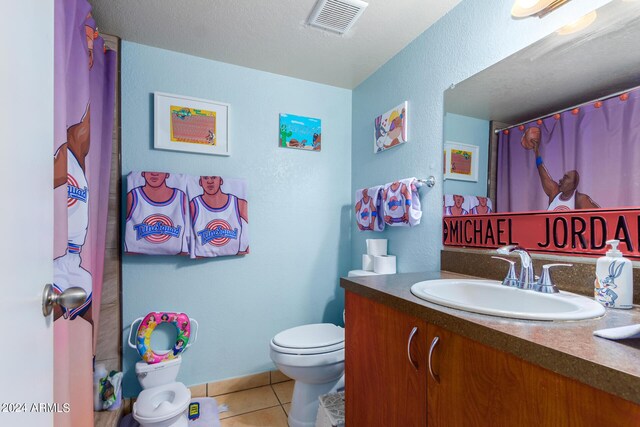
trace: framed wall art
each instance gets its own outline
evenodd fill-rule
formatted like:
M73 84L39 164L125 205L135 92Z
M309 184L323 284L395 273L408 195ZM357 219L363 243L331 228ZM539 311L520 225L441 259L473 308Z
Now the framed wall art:
M478 182L478 166L479 146L448 141L444 144L445 167L444 172L444 178L447 179L467 181Z
M378 153L407 142L407 101L406 101L374 119L374 153Z
M288 114L280 114L279 119L279 146L284 147L315 151L321 151L321 119L307 117Z
M154 92L154 148L158 149L206 154L226 156L230 156L228 131L229 123L229 104L191 97Z

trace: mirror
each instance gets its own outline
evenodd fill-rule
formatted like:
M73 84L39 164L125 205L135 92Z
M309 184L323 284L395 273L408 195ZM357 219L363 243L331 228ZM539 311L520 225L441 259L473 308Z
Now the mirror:
M473 175L477 180L445 180L443 213L445 217L443 231L445 246L496 247L505 244L517 244L537 252L595 255L603 252L606 240L615 238L622 241L621 248L628 256L640 259L640 202L629 205L601 204L608 209L594 209L594 205L583 203L584 210L552 212L552 194L546 191L539 165L551 165L553 157L538 152L549 133L529 144L524 142L524 135L527 130L552 117L561 116L562 112L580 105L604 98L640 86L640 51L636 48L640 35L640 0L615 0L596 10L596 19L590 26L570 34L554 33L452 87L445 92L444 151L445 167L455 164L460 176ZM500 215L500 199L495 207L498 170L498 145L496 131L516 125L513 134L520 132L513 146L526 153L531 175L526 180L533 180L537 191L543 191L543 201L534 208L522 209L507 209ZM556 186L571 170L549 167ZM577 196L583 187L591 194L591 187L586 186L588 171L583 175L584 183L570 190ZM473 159L473 153L460 143L479 147L478 159ZM640 190L626 184L625 191L640 194ZM459 215L493 213L485 217L468 217ZM477 171L470 173L474 161L478 162ZM598 171L601 179L607 180L606 172ZM466 198L453 198L454 194L471 196ZM575 203L574 209L580 209L580 203ZM632 206L618 209L612 206ZM489 197L488 210L485 198ZM522 197L530 197L524 191Z
M494 130L549 115L580 104L640 85L640 52L637 48L637 42L640 38L640 1L614 0L596 11L596 19L589 27L571 34L562 35L554 33L445 91L445 121L444 125L445 147L447 142L463 143L479 147L477 182L446 178L444 185L444 194L487 196L494 202L496 197L496 173L497 151ZM446 155L455 156L458 151L447 150ZM555 171L556 178L561 178L563 172ZM451 159L445 158L446 164L450 164ZM461 161L466 160L458 155Z

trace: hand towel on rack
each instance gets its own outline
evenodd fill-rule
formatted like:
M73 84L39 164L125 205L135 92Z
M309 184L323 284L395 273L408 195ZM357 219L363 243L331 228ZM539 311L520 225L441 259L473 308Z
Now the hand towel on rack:
M218 176L189 176L187 187L192 228L192 235L190 253L192 258L244 255L249 253L248 213L246 182L241 179L225 178Z
M383 198L383 210L384 222L390 226L415 226L419 224L421 219L422 213L418 190L421 185L416 178L408 178L384 185L382 200Z
M144 171L146 172L131 172L127 177L127 213L125 227L125 233L124 252L132 254L163 255L186 255L189 249L190 229L187 212L186 181L184 175Z
M364 231L382 231L384 228L384 223L381 214L382 186L375 186L368 188L360 189L356 191L355 198L356 202L355 207L355 214L356 220L359 230Z

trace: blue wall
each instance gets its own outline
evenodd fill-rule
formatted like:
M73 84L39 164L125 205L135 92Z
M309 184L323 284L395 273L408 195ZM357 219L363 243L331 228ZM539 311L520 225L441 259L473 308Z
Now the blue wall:
M229 378L274 369L269 356L269 341L278 331L301 324L325 321L342 323L343 294L339 286L339 276L346 274L350 264L351 138L351 91L254 70L123 41L121 70L122 116L122 169L125 174L132 170L154 170L245 178L249 186L248 192L251 253L244 257L229 257L207 260L193 260L177 257L123 256L122 279L123 320L125 341L129 324L136 318L154 310L183 311L200 322L198 342L186 352L178 379L188 385ZM223 157L153 150L153 91L173 93L229 103L231 157ZM279 112L322 118L323 144L320 153L278 147ZM140 390L132 368L139 355L123 343L124 392L129 397Z
M478 181L476 182L453 180L448 180L444 182L443 191L446 194L453 194L487 196L488 157L489 137L489 121L450 113L446 113L444 119L444 141L458 142L477 146L479 147L478 168Z
M432 175L437 176L437 185L431 189L424 187L420 190L423 209L422 223L417 228L393 228L380 233L360 232L352 224L351 255L352 268L360 268L361 255L365 250L364 240L369 237L389 238L389 252L398 256L398 272L408 272L438 269L440 264L442 199L443 115L443 93L451 84L458 83L596 8L607 3L609 0L586 0L570 2L542 19L534 18L515 20L509 15L513 0L464 0L456 7L379 69L353 91L352 196L357 189L412 176L423 178ZM409 142L378 154L372 154L373 121L375 117L404 101L408 100Z

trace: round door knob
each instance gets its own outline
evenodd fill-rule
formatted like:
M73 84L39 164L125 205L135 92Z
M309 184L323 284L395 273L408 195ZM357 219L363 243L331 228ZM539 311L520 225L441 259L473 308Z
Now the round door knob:
M71 287L67 289L60 294L55 293L51 284L48 284L44 287L42 303L42 312L45 317L51 314L54 305L59 305L68 311L78 307L86 301L87 295L85 289L78 287Z

